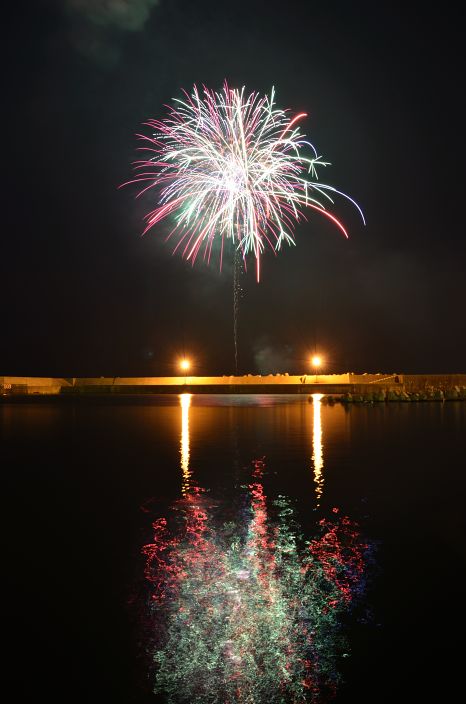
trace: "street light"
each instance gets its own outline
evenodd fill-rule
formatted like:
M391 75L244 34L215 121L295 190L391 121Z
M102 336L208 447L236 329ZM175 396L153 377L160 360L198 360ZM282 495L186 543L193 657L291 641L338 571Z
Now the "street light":
M182 371L184 371L185 375L185 386L186 384L186 374L187 372L190 368L191 364L189 360L185 358L180 361L179 365Z
M322 360L320 356L318 355L314 355L311 360L311 363L315 370L315 383L317 383L318 377L318 370L321 366L322 364Z

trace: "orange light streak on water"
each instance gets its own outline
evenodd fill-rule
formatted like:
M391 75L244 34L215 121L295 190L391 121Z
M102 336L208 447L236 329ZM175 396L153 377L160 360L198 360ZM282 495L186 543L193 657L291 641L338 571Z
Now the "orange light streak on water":
M323 473L324 460L323 455L322 429L321 414L321 404L322 394L312 394L313 402L313 426L312 449L313 450L312 459L316 497L317 501L317 507L319 506L323 491L324 480Z
M191 402L191 394L187 393L179 395L181 408L181 426L180 449L180 463L182 474L182 493L184 497L189 493L190 487L190 479L191 475L190 466L190 442L189 417Z

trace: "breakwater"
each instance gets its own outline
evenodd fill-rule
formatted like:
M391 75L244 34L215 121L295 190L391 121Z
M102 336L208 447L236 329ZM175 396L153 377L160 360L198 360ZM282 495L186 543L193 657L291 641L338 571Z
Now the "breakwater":
M433 388L428 390L416 392L408 392L404 390L390 390L362 391L354 393L349 392L339 395L328 394L323 396L321 400L322 403L331 405L338 402L346 405L357 404L371 404L383 402L398 402L449 401L466 401L466 387L454 386L445 390L438 388Z
M0 377L0 397L4 400L23 397L42 396L68 398L97 395L101 396L114 395L175 393L242 394L305 394L322 393L330 403L333 398L349 403L388 401L430 400L466 400L466 374L426 375L380 374L359 374L346 373L329 375L319 374L292 375L285 374L226 376L116 377L69 377L65 378L43 377L24 377L6 376Z

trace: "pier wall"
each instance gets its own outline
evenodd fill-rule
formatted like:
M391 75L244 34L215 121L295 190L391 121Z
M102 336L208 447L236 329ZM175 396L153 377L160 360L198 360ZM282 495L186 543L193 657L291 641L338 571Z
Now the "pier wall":
M382 389L387 391L423 392L427 390L443 390L466 388L466 374L431 375L377 374L358 374L347 373L330 375L318 374L291 375L283 374L270 375L218 376L124 377L74 378L28 377L16 377L8 376L0 377L0 394L3 398L11 396L46 395L60 395L67 396L84 395L177 393L185 392L196 393L230 393L271 394L276 393L307 394L318 393L337 394L352 393L363 394Z
M22 377L0 376L0 393L7 394L57 394L61 393L62 389L69 385L69 381L63 378L41 377Z

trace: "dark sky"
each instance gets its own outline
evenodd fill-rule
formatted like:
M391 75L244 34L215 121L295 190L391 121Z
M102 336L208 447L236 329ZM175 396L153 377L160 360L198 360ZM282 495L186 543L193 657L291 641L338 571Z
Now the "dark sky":
M316 214L296 228L297 247L264 257L261 283L256 285L253 270L244 275L239 326L241 372L303 371L316 345L324 353L327 371L410 372L465 372L465 231L462 214L465 186L463 21L445 4L416 10L392 3L268 1L222 3L217 0L40 0L5 4L3 12L4 84L4 199L1 258L2 270L0 375L113 375L172 374L174 361L184 350L195 359L198 373L233 372L232 272L182 261L164 240L168 223L141 239L143 206L134 200L135 190L116 188L130 177L137 132L145 118L165 116L163 105L197 82L219 90L226 77L231 85L267 93L275 85L279 106L310 113L303 127L324 158L332 163L322 179L352 195L361 204L368 222L364 228L351 206L340 200L335 210L350 231L349 241Z

